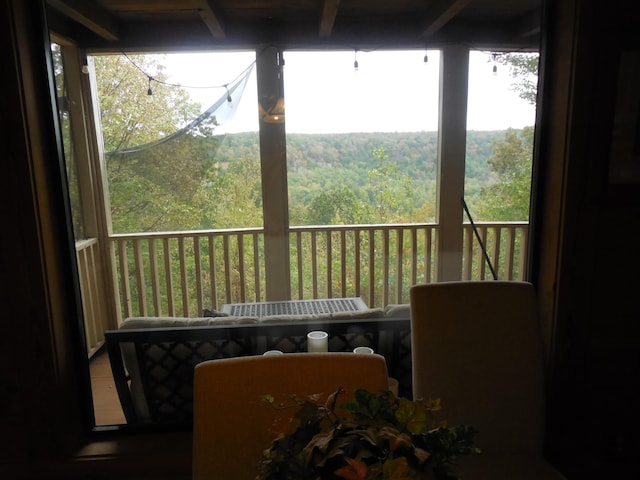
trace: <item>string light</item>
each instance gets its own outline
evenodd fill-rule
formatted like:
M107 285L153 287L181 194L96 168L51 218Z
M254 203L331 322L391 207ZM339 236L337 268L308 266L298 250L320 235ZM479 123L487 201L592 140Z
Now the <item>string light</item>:
M425 53L423 61L426 65L427 64L429 59L428 58L428 54L426 50Z
M358 49L355 49L354 54L354 70L357 72L359 70L359 66L357 58Z
M283 52L282 50L278 50L277 55L277 62L279 69L279 73L282 74L284 70L285 62Z
M495 76L497 73L497 66L496 62L497 54L495 53L492 54L493 62L492 72Z
M178 84L163 81L155 78L146 72L124 52L121 52L124 57L137 69L143 74L148 77L149 84L147 92L147 95L152 96L153 94L153 90L151 84L152 81L165 86L171 87L193 89L202 89L225 88L227 91L227 101L232 103L232 99L228 87L229 84L233 84L255 65L255 60L250 64L231 82L222 85L206 86L194 86ZM284 64L284 60L282 60L282 65Z

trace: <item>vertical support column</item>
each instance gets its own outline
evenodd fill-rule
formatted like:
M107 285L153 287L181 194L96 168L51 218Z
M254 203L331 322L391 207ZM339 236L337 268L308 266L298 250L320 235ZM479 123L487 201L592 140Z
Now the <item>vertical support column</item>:
M284 97L283 79L280 58L281 53L274 47L267 47L258 53L256 61L260 122L260 147L264 227L265 235L265 257L266 297L268 301L291 299L290 286L290 271L287 170L285 124L282 110ZM273 114L277 108L279 116Z
M102 140L100 136L99 114L93 106L98 93L93 91L88 73L83 73L83 65L86 65L86 55L75 46L61 44L61 50L65 81L67 88L70 128L73 148L72 158L67 157L67 161L76 165L82 214L82 222L86 238L95 238L98 242L99 257L97 260L101 274L97 279L100 293L98 300L99 308L94 317L94 321L98 321L101 329L100 334L101 339L105 329L116 329L122 319L117 279L114 274L115 256L109 240L111 229L111 218L106 176L106 171L102 162Z
M463 210L461 202L464 192L466 141L466 123L467 111L469 48L460 45L451 45L443 48L441 57L440 78L439 132L437 193L437 219L438 223L436 281L445 281L460 280L462 275L463 229L462 230Z

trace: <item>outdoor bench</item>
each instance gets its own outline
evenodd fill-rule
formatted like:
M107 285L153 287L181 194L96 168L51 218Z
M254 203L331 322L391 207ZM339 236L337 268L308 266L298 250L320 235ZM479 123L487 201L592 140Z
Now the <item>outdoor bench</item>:
M411 397L411 345L409 311L407 306L392 306L385 309L371 309L354 314L312 315L300 316L188 318L172 317L136 317L125 320L119 329L105 332L106 345L117 391L128 425L167 425L191 427L193 411L193 373L195 365L205 360L261 354L268 350L279 350L285 353L307 351L306 334L313 330L323 330L329 333L329 351L350 351L359 346L368 346L385 357L390 377L398 379L400 395Z

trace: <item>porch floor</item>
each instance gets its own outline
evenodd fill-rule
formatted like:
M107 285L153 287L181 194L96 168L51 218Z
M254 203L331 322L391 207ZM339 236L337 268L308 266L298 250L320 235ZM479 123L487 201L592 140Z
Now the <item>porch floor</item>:
M95 420L97 426L122 424L126 423L115 386L108 357L107 351L100 351L93 356L90 361L90 373L94 407Z

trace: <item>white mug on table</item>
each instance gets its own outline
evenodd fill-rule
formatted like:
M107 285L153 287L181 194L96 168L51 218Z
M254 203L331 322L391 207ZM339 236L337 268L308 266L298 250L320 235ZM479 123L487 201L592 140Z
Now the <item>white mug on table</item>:
M307 348L308 352L328 352L328 333L323 331L312 331L307 334Z

